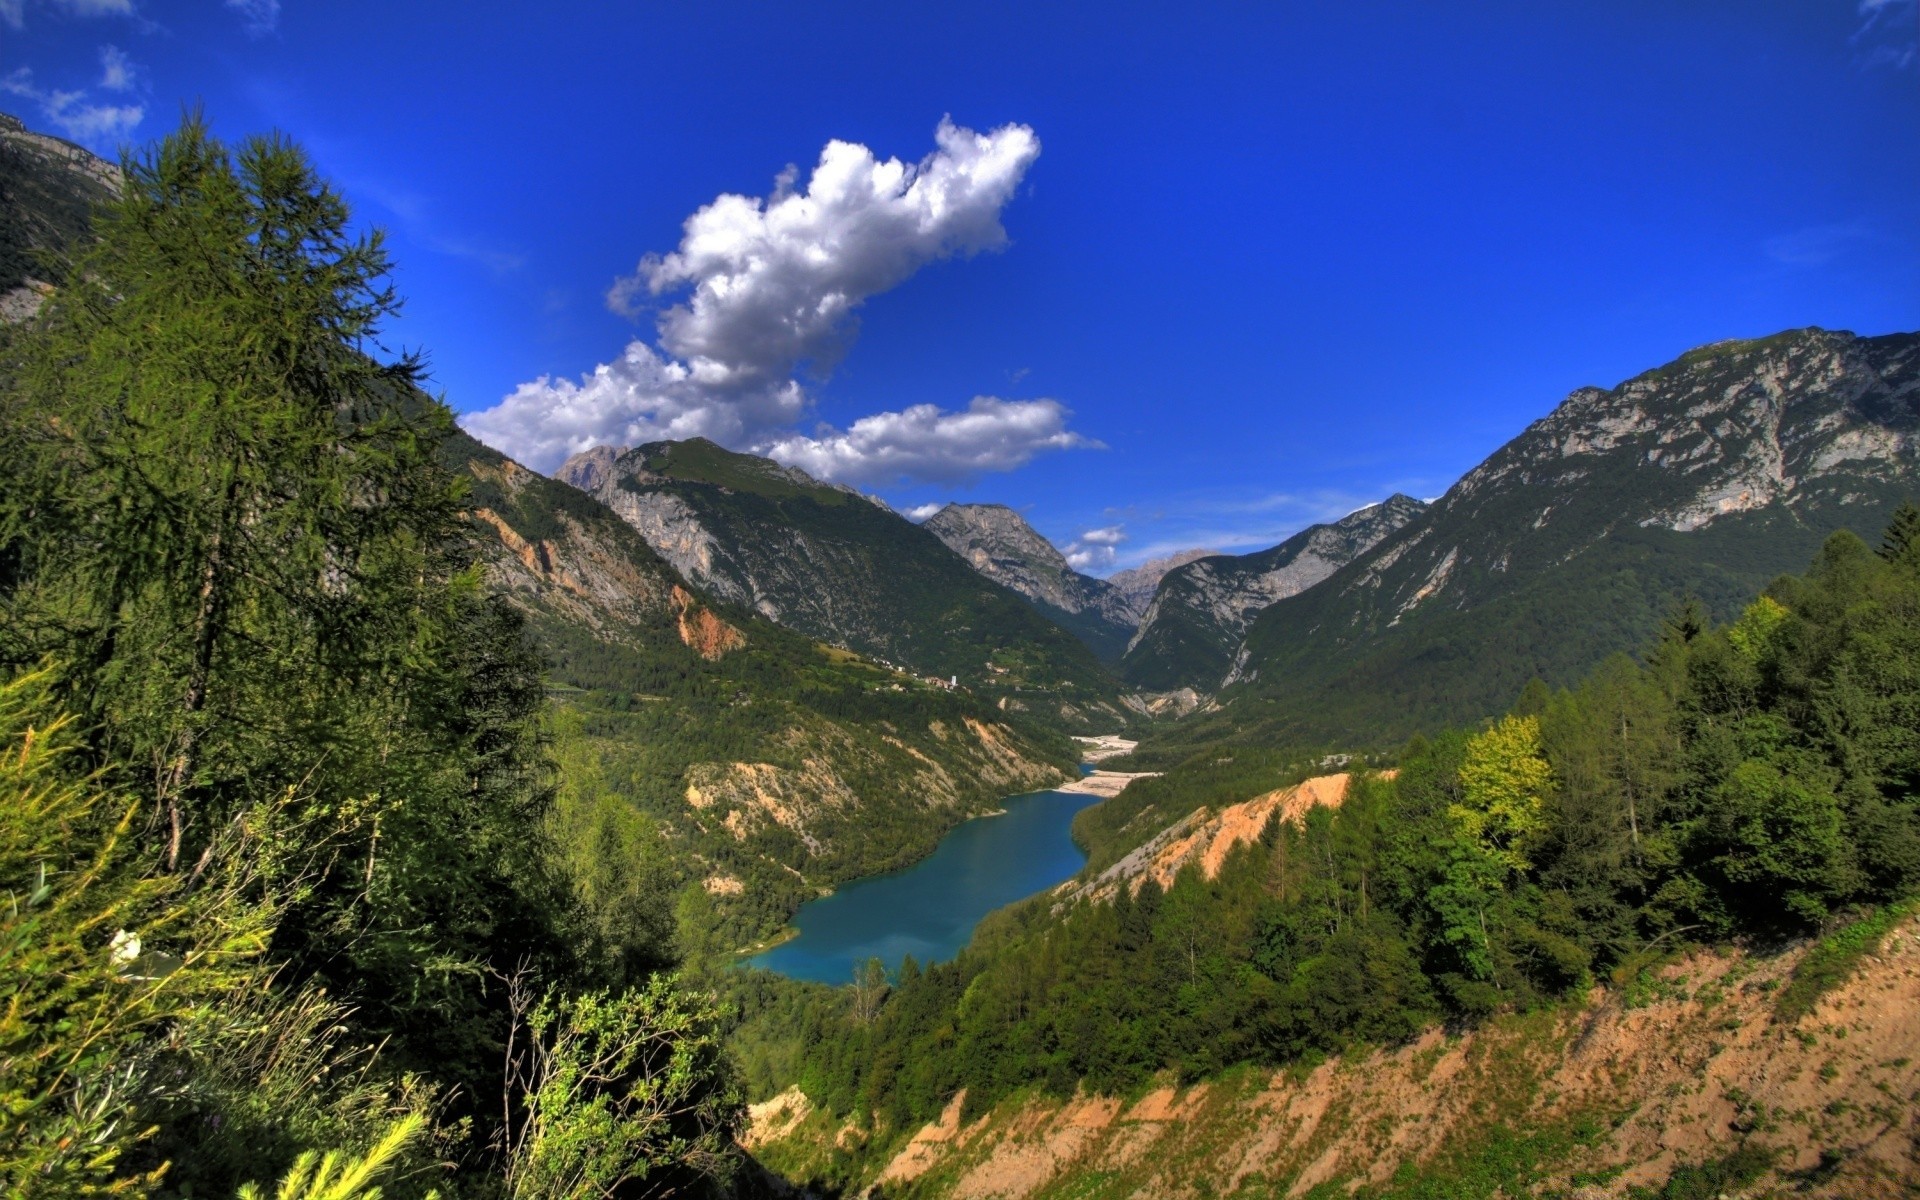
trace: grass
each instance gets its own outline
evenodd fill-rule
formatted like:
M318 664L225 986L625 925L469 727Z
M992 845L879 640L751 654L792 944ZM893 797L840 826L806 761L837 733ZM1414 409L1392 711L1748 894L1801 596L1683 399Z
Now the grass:
M1877 951L1886 936L1900 922L1920 908L1920 896L1885 906L1869 915L1845 925L1821 938L1803 957L1775 1001L1774 1018L1781 1023L1792 1024L1812 1011L1821 997L1850 978L1865 957Z
M1631 1200L1715 1200L1729 1192L1752 1184L1773 1167L1776 1151L1745 1144L1722 1158L1704 1163L1676 1168L1660 1189L1633 1187L1628 1194Z

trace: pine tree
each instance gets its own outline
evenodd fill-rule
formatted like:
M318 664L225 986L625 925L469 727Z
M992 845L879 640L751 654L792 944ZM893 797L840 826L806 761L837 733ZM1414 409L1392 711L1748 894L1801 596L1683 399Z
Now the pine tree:
M1879 553L1882 558L1890 562L1920 562L1920 508L1911 501L1905 501L1895 510L1884 533Z

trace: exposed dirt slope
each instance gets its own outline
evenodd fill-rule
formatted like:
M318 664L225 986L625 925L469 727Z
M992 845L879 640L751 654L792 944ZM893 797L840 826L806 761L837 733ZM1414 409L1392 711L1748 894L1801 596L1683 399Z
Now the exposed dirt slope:
M1212 879L1234 846L1257 840L1271 817L1298 822L1314 806L1338 807L1344 796L1350 775L1345 772L1312 778L1217 811L1200 808L1161 832L1091 879L1070 881L1054 891L1060 901L1082 900L1103 901L1112 899L1122 884L1137 893L1150 879L1163 889L1170 887L1177 875L1189 863L1198 859L1206 876Z
M1771 1171L1728 1196L1909 1197L1920 1188L1920 930L1904 922L1852 978L1791 1026L1773 1020L1774 996L1800 956L1699 952L1670 964L1624 989L1596 990L1584 1004L1500 1020L1458 1037L1435 1030L1410 1045L1275 1074L1245 1070L1187 1089L1164 1086L1137 1097L1015 1098L962 1127L957 1103L875 1171L870 1196L946 1196L960 1199L1339 1195L1362 1185L1386 1194L1420 1179L1479 1179L1457 1194L1623 1197L1630 1186L1659 1187L1679 1168L1720 1160L1743 1148L1773 1154ZM786 1137L821 1136L789 1120Z

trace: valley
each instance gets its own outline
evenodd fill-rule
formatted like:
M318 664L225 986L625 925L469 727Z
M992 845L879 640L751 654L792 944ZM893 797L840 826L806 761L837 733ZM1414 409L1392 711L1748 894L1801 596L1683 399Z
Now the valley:
M1576 388L1430 498L1334 496L1270 545L1118 552L1136 497L1097 509L1114 523L1053 542L1013 503L891 503L843 464L877 429L980 440L938 486L974 496L1021 454L981 432L1014 414L1064 449L1094 451L1051 398L978 397L962 417L919 403L847 427L649 426L498 445L499 410L455 416L417 356L379 341L399 310L385 250L288 139L225 144L192 114L160 145L119 165L0 116L0 814L0 986L0 1192L25 1195L241 1196L360 1160L395 1200L687 1196L1669 1200L1912 1196L1920 1171L1920 333L1800 328L1699 346L1609 387ZM805 311L733 316L792 359L723 360L702 323L742 295L703 280L658 325L686 362L633 343L674 389L784 405L858 305L851 282ZM789 169L765 200L730 195L689 219L683 251L640 260L652 294L732 243L700 222L824 212ZM920 253L961 258L1000 246L998 218ZM942 123L939 155L1025 144ZM526 385L580 398L618 372ZM910 188L940 157L879 172ZM833 256L824 237L782 286Z

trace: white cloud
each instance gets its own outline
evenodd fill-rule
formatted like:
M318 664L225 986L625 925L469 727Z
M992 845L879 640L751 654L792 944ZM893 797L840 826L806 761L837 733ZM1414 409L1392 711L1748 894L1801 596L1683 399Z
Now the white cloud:
M802 361L823 369L832 366L853 334L853 313L866 299L899 285L930 261L1001 247L1007 238L998 216L1041 149L1031 128L1012 124L982 135L943 120L935 132L937 151L917 164L877 159L866 146L835 140L825 146L803 192L794 190L798 170L789 166L765 200L725 193L687 219L678 249L642 259L635 274L617 282L608 299L616 310L632 313L641 290L656 296L691 286L690 299L659 314L660 346L717 381L784 378Z
M226 7L241 14L245 31L252 37L266 36L276 30L280 12L280 0L224 0Z
M1115 565L1119 546L1129 539L1123 525L1114 525L1084 531L1064 548L1063 552L1070 566L1081 571L1104 569Z
M606 297L614 310L638 316L647 298L687 293L656 316L657 345L636 338L619 358L574 381L544 377L522 385L496 406L463 419L470 432L539 470L550 470L567 455L595 445L702 436L802 467L820 478L849 482L954 481L1021 466L1046 450L1098 445L1067 429L1068 411L1056 401L978 397L962 412L927 405L863 417L844 430L822 425L809 436L795 428L812 410L811 398L795 377L803 367L822 375L836 363L857 333L857 311L866 300L899 285L932 261L996 249L1007 241L999 216L1041 148L1032 129L1016 124L979 134L943 119L935 133L937 150L917 163L878 159L867 147L837 140L827 144L802 188L797 167L782 172L766 198L723 194L687 218L676 250L642 258L634 274L617 281Z
M137 69L125 53L115 46L107 45L100 47L102 65L102 77L98 86L111 91L124 91L133 89Z
M946 502L931 502L905 509L903 515L916 523L923 522L948 506Z
M1920 8L1915 0L1860 0L1857 10L1863 21L1850 40L1859 53L1859 63L1866 68L1886 67L1897 70L1903 70L1920 62Z
M845 431L823 428L814 436L791 434L763 440L750 448L823 479L880 484L908 480L956 483L984 473L1015 470L1043 451L1099 445L1066 428L1069 412L1055 400L1011 401L986 396L974 398L964 412L948 412L928 403L860 418Z
M577 383L545 377L524 384L494 407L465 417L462 422L468 432L538 470L549 471L570 455L600 444L626 445L699 436L730 445L751 444L769 429L787 427L804 415L807 405L803 391L790 380L778 386L733 390L721 396L687 364L662 357L643 341L634 340L616 362L601 365Z
M86 90L64 90L43 88L36 84L30 68L22 67L0 78L0 92L20 97L36 103L44 120L60 135L108 154L115 152L118 146L144 118L144 105L92 103Z
M1858 244L1871 238L1871 230L1861 222L1808 227L1767 239L1763 245L1763 252L1775 262L1788 266L1819 266L1830 262Z
M41 0L44 5L77 17L127 16L136 15L132 0ZM15 29L23 28L27 0L0 0L0 22Z

